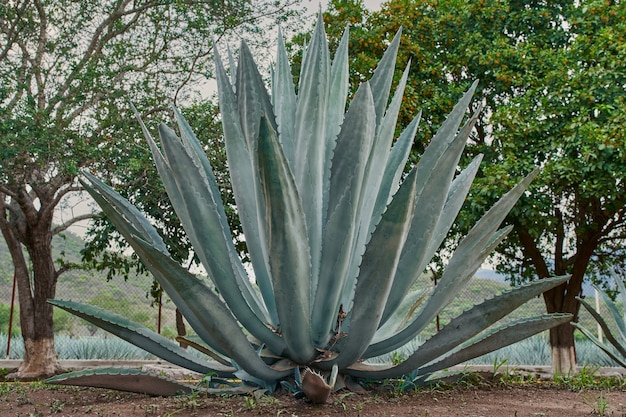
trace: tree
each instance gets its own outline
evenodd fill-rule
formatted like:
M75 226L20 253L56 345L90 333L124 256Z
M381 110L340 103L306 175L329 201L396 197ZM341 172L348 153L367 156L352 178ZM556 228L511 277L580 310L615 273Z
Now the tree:
M477 124L472 150L485 154L484 167L457 225L460 233L504 191L535 167L540 165L542 172L506 220L515 227L513 235L500 247L494 260L498 269L517 282L571 273L570 281L544 294L547 311L578 313L579 304L575 297L580 294L584 278L608 285L602 274L610 268L624 265L626 155L623 150L626 72L623 68L626 11L618 2L589 0L544 2L538 1L390 0L379 11L365 16L361 36L353 39L351 52L360 71L368 71L368 62L360 57L378 54L374 48L402 25L404 33L402 54L413 58L407 107L418 106L424 109L421 136L425 144L460 90L475 79L481 79L477 96L482 96L486 108ZM573 329L569 324L551 330L550 337L554 371L567 372L576 364ZM327 25L345 26L345 16L358 10L358 1L333 1L326 16Z
M168 101L178 102L192 98L188 86L197 85L210 73L211 39L226 36L236 28L240 32L259 34L293 14L291 0L250 2L242 0L225 1L125 0L96 1L48 0L10 0L0 5L0 228L14 263L20 307L20 318L25 345L25 358L16 375L20 378L32 378L54 374L58 368L55 358L51 307L45 300L54 297L56 283L60 275L71 266L54 260L51 254L51 238L88 215L74 217L59 226L53 223L55 210L63 205L72 194L81 190L76 178L80 170L87 169L103 177L112 178L130 166L138 172L145 151L139 141L140 134L132 135L132 129L136 129L126 103L132 101L150 117L162 111ZM145 176L132 181L149 181Z

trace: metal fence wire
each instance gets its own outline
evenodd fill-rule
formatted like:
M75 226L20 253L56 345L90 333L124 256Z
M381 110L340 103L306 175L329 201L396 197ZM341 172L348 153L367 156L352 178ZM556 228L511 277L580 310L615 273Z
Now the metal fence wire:
M152 283L151 276L139 276L125 280L119 276L109 281L86 271L74 270L61 275L57 287L57 298L91 304L104 308L141 324L168 337L175 338L178 334L176 328L176 307L165 294L160 302L153 300L149 294ZM510 288L508 284L490 271L481 269L450 305L443 309L438 318L439 327L443 327L453 318L469 308ZM55 309L54 316L55 335L59 335L76 338L83 337L111 337L107 333L93 325L61 309ZM0 334L9 334L9 322L13 289L13 276L0 276ZM542 298L538 297L531 300L505 319L509 320L541 314L545 313L545 306ZM15 311L13 317L12 336L20 337L19 318L19 304L15 300ZM595 323L586 311L581 311L580 319L588 329L596 329ZM420 337L424 339L437 331L437 322L433 321ZM432 286L433 282L427 274L418 279L417 286L423 287ZM594 294L584 294L591 298ZM191 331L187 325L187 332Z

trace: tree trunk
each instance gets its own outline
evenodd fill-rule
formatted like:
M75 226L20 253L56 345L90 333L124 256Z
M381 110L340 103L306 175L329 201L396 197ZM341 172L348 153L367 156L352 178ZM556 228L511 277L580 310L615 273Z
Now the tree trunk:
M550 339L552 366L552 373L555 375L569 375L575 373L577 364L574 333L574 329L569 322L557 327L550 329ZM568 282L563 284L544 293L544 299L548 313L569 313L573 314L575 319L578 313L579 304L575 297L579 294L579 290L582 280L582 276L578 277L572 276Z
M32 332L27 335L23 333L25 352L24 360L17 372L16 377L23 380L42 378L48 377L59 373L60 367L57 362L54 341L53 308L47 300L55 297L55 291L57 279L57 274L51 253L51 237L49 229L35 235L32 244L27 246L33 268L33 293L32 300L33 310L29 317L24 314L21 308L20 313L20 321L32 320Z
M576 352L574 340L573 327L568 323L550 329L550 338L552 365L552 370L554 375L569 375L574 373L576 369Z
M53 308L46 300L54 298L56 282L58 275L54 265L51 250L52 243L51 216L49 222L38 216L38 223L32 224L26 221L26 216L20 214L16 204L10 207L12 217L6 217L6 210L0 220L0 227L13 261L18 291L18 298L20 306L20 323L24 345L24 359L16 373L6 376L13 379L30 380L52 376L60 371L56 356L53 328ZM22 247L25 246L31 261L33 278L31 282L28 264Z

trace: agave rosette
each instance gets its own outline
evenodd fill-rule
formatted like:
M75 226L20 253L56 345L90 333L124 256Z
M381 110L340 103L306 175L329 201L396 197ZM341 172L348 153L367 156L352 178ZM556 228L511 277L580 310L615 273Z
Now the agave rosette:
M408 65L391 98L391 85L401 33L397 33L370 80L359 87L345 112L348 89L348 35L346 30L332 62L320 18L304 55L296 94L285 48L280 38L270 95L245 43L241 45L239 62L229 77L216 50L216 73L230 178L254 273L253 283L235 249L212 168L198 140L183 117L175 110L180 136L164 125L159 126L160 148L144 126L144 131L168 195L211 281L195 276L171 259L158 233L139 211L96 177L85 173L85 186L137 253L212 354L210 360L198 359L170 340L112 313L77 303L57 300L52 303L84 318L170 362L196 371L272 383L293 374L294 368L307 366L325 372L336 366L340 374L372 378L390 378L416 371L426 375L501 347L569 320L570 315L554 314L525 319L494 328L494 324L529 299L564 281L564 277L538 281L490 299L461 314L399 364L374 364L366 360L389 353L413 341L466 284L495 246L505 238L510 229L498 227L537 172L531 173L487 211L454 251L437 286L429 293L411 289L443 241L464 201L481 160L480 155L456 176L459 159L478 115L470 115L462 126L476 84L460 99L418 162L405 177L403 173L417 129L419 114L394 142L395 127L409 70Z

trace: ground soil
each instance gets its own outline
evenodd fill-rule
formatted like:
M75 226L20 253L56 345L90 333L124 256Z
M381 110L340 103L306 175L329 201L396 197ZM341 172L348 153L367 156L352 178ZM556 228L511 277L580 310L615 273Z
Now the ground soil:
M444 388L433 388L401 393L393 392L370 391L359 393L340 391L332 394L327 404L313 405L287 394L255 397L250 395L204 397L200 396L156 397L96 388L0 383L0 416L144 416L174 416L178 417L199 416L284 416L288 417L321 416L429 416L433 417L470 416L496 417L507 416L537 416L560 417L591 416L626 416L626 391L622 389L575 389L542 382L526 382L522 383L485 383L449 386Z

